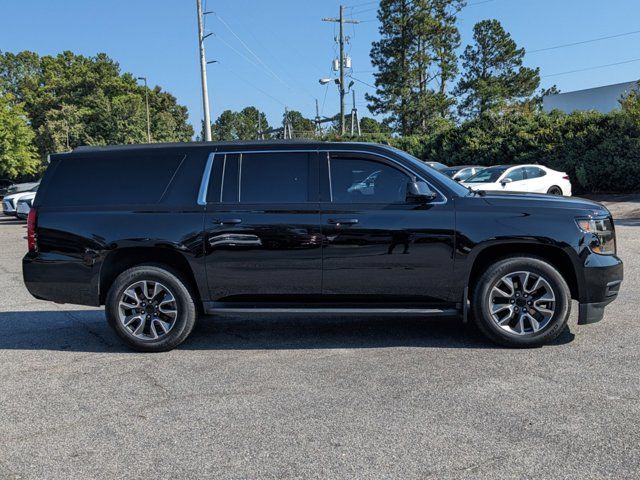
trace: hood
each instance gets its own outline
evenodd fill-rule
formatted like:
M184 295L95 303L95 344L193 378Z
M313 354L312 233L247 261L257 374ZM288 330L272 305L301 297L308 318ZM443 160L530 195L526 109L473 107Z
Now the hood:
M496 206L530 207L535 208L554 208L568 210L574 210L584 215L591 215L595 216L610 215L610 213L605 206L597 202L577 197L570 197L533 193L503 192L485 191L482 197L489 205Z
M22 198L23 197L27 195L35 194L35 192L31 192L25 191L27 192L13 193L15 194L6 195L3 200L13 201L11 202L16 202Z
M33 200L35 197L37 192L28 192L30 193L25 193L21 195L19 195L19 197L18 201L20 201Z
M480 190L478 189L484 190L488 187L493 187L501 185L497 182L487 183L474 183L460 182L460 184L464 186L473 190Z

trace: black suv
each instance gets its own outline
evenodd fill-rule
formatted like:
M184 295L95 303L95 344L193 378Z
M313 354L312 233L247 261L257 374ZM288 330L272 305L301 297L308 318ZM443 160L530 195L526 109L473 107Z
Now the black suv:
M160 351L174 348L189 336L198 315L229 312L382 313L473 318L483 333L498 343L513 346L539 345L553 340L566 326L572 299L579 301L579 324L601 320L605 306L617 296L623 275L622 261L616 256L615 233L611 215L602 205L586 200L543 195L472 192L407 153L383 145L348 143L289 142L207 143L81 148L69 153L53 155L28 218L28 251L23 261L24 281L34 297L59 302L106 307L107 321L128 345L142 351Z

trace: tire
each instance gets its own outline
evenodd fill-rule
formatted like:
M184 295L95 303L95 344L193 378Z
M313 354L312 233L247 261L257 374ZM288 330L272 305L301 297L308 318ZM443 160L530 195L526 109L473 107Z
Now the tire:
M186 339L194 328L197 317L197 311L193 296L179 274L163 266L155 265L142 265L127 270L118 276L109 290L105 304L106 317L109 324L120 338L132 349L143 352L159 352L172 350Z
M557 186L553 186L548 189L547 194L561 196L563 195L563 192L561 188Z
M512 347L534 347L547 344L555 339L565 330L571 307L571 294L566 281L554 267L540 258L525 256L520 256L502 259L489 266L479 278L473 289L472 306L474 319L481 332L492 341L501 345Z

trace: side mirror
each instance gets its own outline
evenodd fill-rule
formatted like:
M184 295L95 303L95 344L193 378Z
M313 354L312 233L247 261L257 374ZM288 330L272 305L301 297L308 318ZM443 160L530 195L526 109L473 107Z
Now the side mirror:
M504 186L508 184L509 183L513 182L514 181L510 178L506 178L502 180L501 183Z
M409 182L407 190L407 198L416 201L428 202L433 200L437 197L436 193L431 190L426 182L420 181L413 181Z

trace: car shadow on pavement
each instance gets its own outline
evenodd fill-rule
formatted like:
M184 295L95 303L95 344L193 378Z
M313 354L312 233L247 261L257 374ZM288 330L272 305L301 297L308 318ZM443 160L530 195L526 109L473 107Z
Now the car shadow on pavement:
M623 219L615 220L615 225L618 226L640 226L640 218L635 218L637 219Z
M3 225L22 225L26 226L27 225L26 220L19 219L15 217L6 217L8 218L3 218L0 222L0 226Z
M191 336L178 348L185 350L264 350L407 347L428 348L494 349L501 348L486 340L472 324L465 325L458 319L426 319L418 317L343 316L299 316L291 314L281 315L270 315L202 317ZM85 352L131 352L117 337L107 324L102 310L56 310L58 311L0 312L0 350L49 350ZM567 328L552 345L569 344L575 336Z

